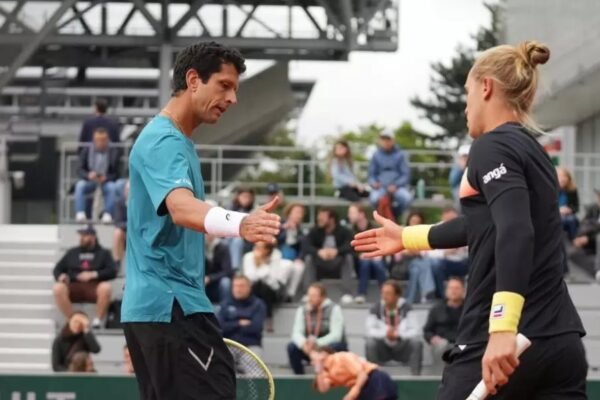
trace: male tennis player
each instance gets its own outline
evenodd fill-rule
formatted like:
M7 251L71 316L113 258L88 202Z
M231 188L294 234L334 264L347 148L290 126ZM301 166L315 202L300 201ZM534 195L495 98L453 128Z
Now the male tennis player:
M204 288L204 233L225 237L241 237L252 242L261 241L274 243L279 230L279 217L269 212L278 205L278 198L251 214L238 213L204 203L204 187L198 159L191 136L195 128L203 123L216 123L224 112L237 102L239 75L245 71L245 61L238 51L213 42L191 45L178 55L174 68L174 91L171 99L158 115L147 124L135 144L130 156L130 194L128 208L128 230L126 260L127 278L122 308L122 321L142 400L177 400L181 399L232 400L236 398L235 375L232 356L223 341L221 332Z

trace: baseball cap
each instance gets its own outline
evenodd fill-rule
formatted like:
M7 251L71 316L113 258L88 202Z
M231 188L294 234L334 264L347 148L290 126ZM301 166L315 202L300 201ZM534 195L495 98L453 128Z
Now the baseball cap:
M388 129L384 129L379 135L380 138L394 139L395 137L394 132Z
M276 194L280 192L280 186L276 183L269 183L266 187L266 192L269 196L270 195Z
M96 235L96 231L93 225L89 224L84 227L80 228L77 232L80 234L89 234Z

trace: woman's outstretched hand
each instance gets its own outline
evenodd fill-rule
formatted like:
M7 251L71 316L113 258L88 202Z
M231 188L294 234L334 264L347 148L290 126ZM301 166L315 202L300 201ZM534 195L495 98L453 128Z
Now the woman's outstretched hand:
M357 234L351 244L356 252L363 253L363 258L373 258L395 254L404 250L402 239L402 235L403 227L397 224L392 221L381 216L375 211L373 215L376 222L383 227L362 232Z

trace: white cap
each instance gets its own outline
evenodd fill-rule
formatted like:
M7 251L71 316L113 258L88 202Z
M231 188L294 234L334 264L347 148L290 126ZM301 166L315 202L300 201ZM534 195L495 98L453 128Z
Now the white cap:
M458 156L468 156L469 154L470 148L470 144L464 144L459 147L457 152L458 154Z
M383 138L394 139L395 137L394 132L391 130L387 128L380 132L379 137Z

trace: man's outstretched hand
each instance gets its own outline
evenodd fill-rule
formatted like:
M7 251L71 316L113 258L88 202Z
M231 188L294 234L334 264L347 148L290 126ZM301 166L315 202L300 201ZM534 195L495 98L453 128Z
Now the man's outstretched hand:
M244 239L252 243L263 242L274 244L277 242L277 237L280 231L280 216L271 212L276 209L280 202L279 197L276 197L268 203L255 210L242 220L240 227L240 236Z
M351 244L357 252L364 253L361 257L368 258L374 258L383 256L392 255L404 250L402 239L402 235L403 227L381 216L375 211L373 215L376 222L383 226L382 227L362 232L357 234Z

